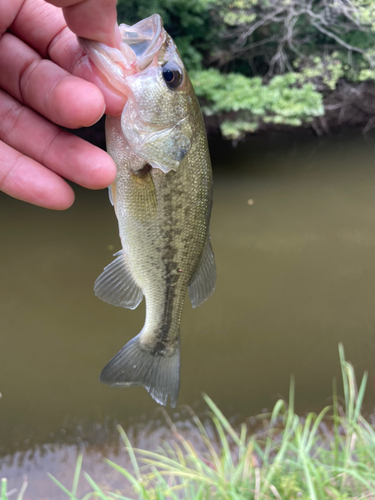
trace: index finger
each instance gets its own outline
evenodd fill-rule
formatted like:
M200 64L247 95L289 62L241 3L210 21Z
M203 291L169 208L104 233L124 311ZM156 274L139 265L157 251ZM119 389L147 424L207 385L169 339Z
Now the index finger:
M116 115L120 114L125 104L125 97L115 90L89 61L78 44L76 37L66 24L61 9L42 0L25 0L16 18L11 26L10 31L32 47L44 57L48 57L60 67L75 75L83 78L93 83L99 87L105 99L107 114Z
M57 7L62 7L65 19L70 29L78 36L94 40L115 47L121 43L121 37L117 27L116 19L117 21L116 0L45 0Z

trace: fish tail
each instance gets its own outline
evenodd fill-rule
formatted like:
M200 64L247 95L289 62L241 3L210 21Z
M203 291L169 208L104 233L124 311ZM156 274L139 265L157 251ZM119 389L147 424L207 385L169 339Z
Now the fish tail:
M99 381L117 387L125 387L135 385L143 385L156 402L166 406L169 396L171 408L176 406L179 390L180 354L179 340L172 351L167 353L166 349L160 348L149 349L141 345L140 334L127 343L112 359L104 368L100 376Z

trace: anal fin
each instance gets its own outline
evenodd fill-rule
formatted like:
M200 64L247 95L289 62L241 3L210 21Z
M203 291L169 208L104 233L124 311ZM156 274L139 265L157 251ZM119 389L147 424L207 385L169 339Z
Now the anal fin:
M200 262L196 271L192 278L188 289L191 302L193 307L197 307L207 300L211 296L214 291L216 282L216 268L214 256L209 235L203 250Z
M99 276L95 282L94 291L97 296L104 301L110 304L131 309L135 309L139 304L144 296L142 290L135 281L124 258L123 251L122 250L113 255L118 257L104 269L103 273Z

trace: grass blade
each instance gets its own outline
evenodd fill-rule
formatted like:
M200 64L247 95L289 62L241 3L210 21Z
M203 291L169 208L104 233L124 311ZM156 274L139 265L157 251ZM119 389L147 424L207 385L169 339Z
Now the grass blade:
M72 500L78 500L74 494L73 494L58 481L55 477L50 474L48 474L48 475L53 482Z
M80 477L81 469L82 465L83 457L82 453L80 453L77 458L77 460L74 475L72 487L72 494L75 495L76 495L78 486L78 484Z

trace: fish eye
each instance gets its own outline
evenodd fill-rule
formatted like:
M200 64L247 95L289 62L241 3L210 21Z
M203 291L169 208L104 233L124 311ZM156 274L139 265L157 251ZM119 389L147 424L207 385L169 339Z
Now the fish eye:
M167 64L162 67L162 74L165 82L169 89L176 89L182 83L183 75L181 70L178 66L174 65L169 65Z

